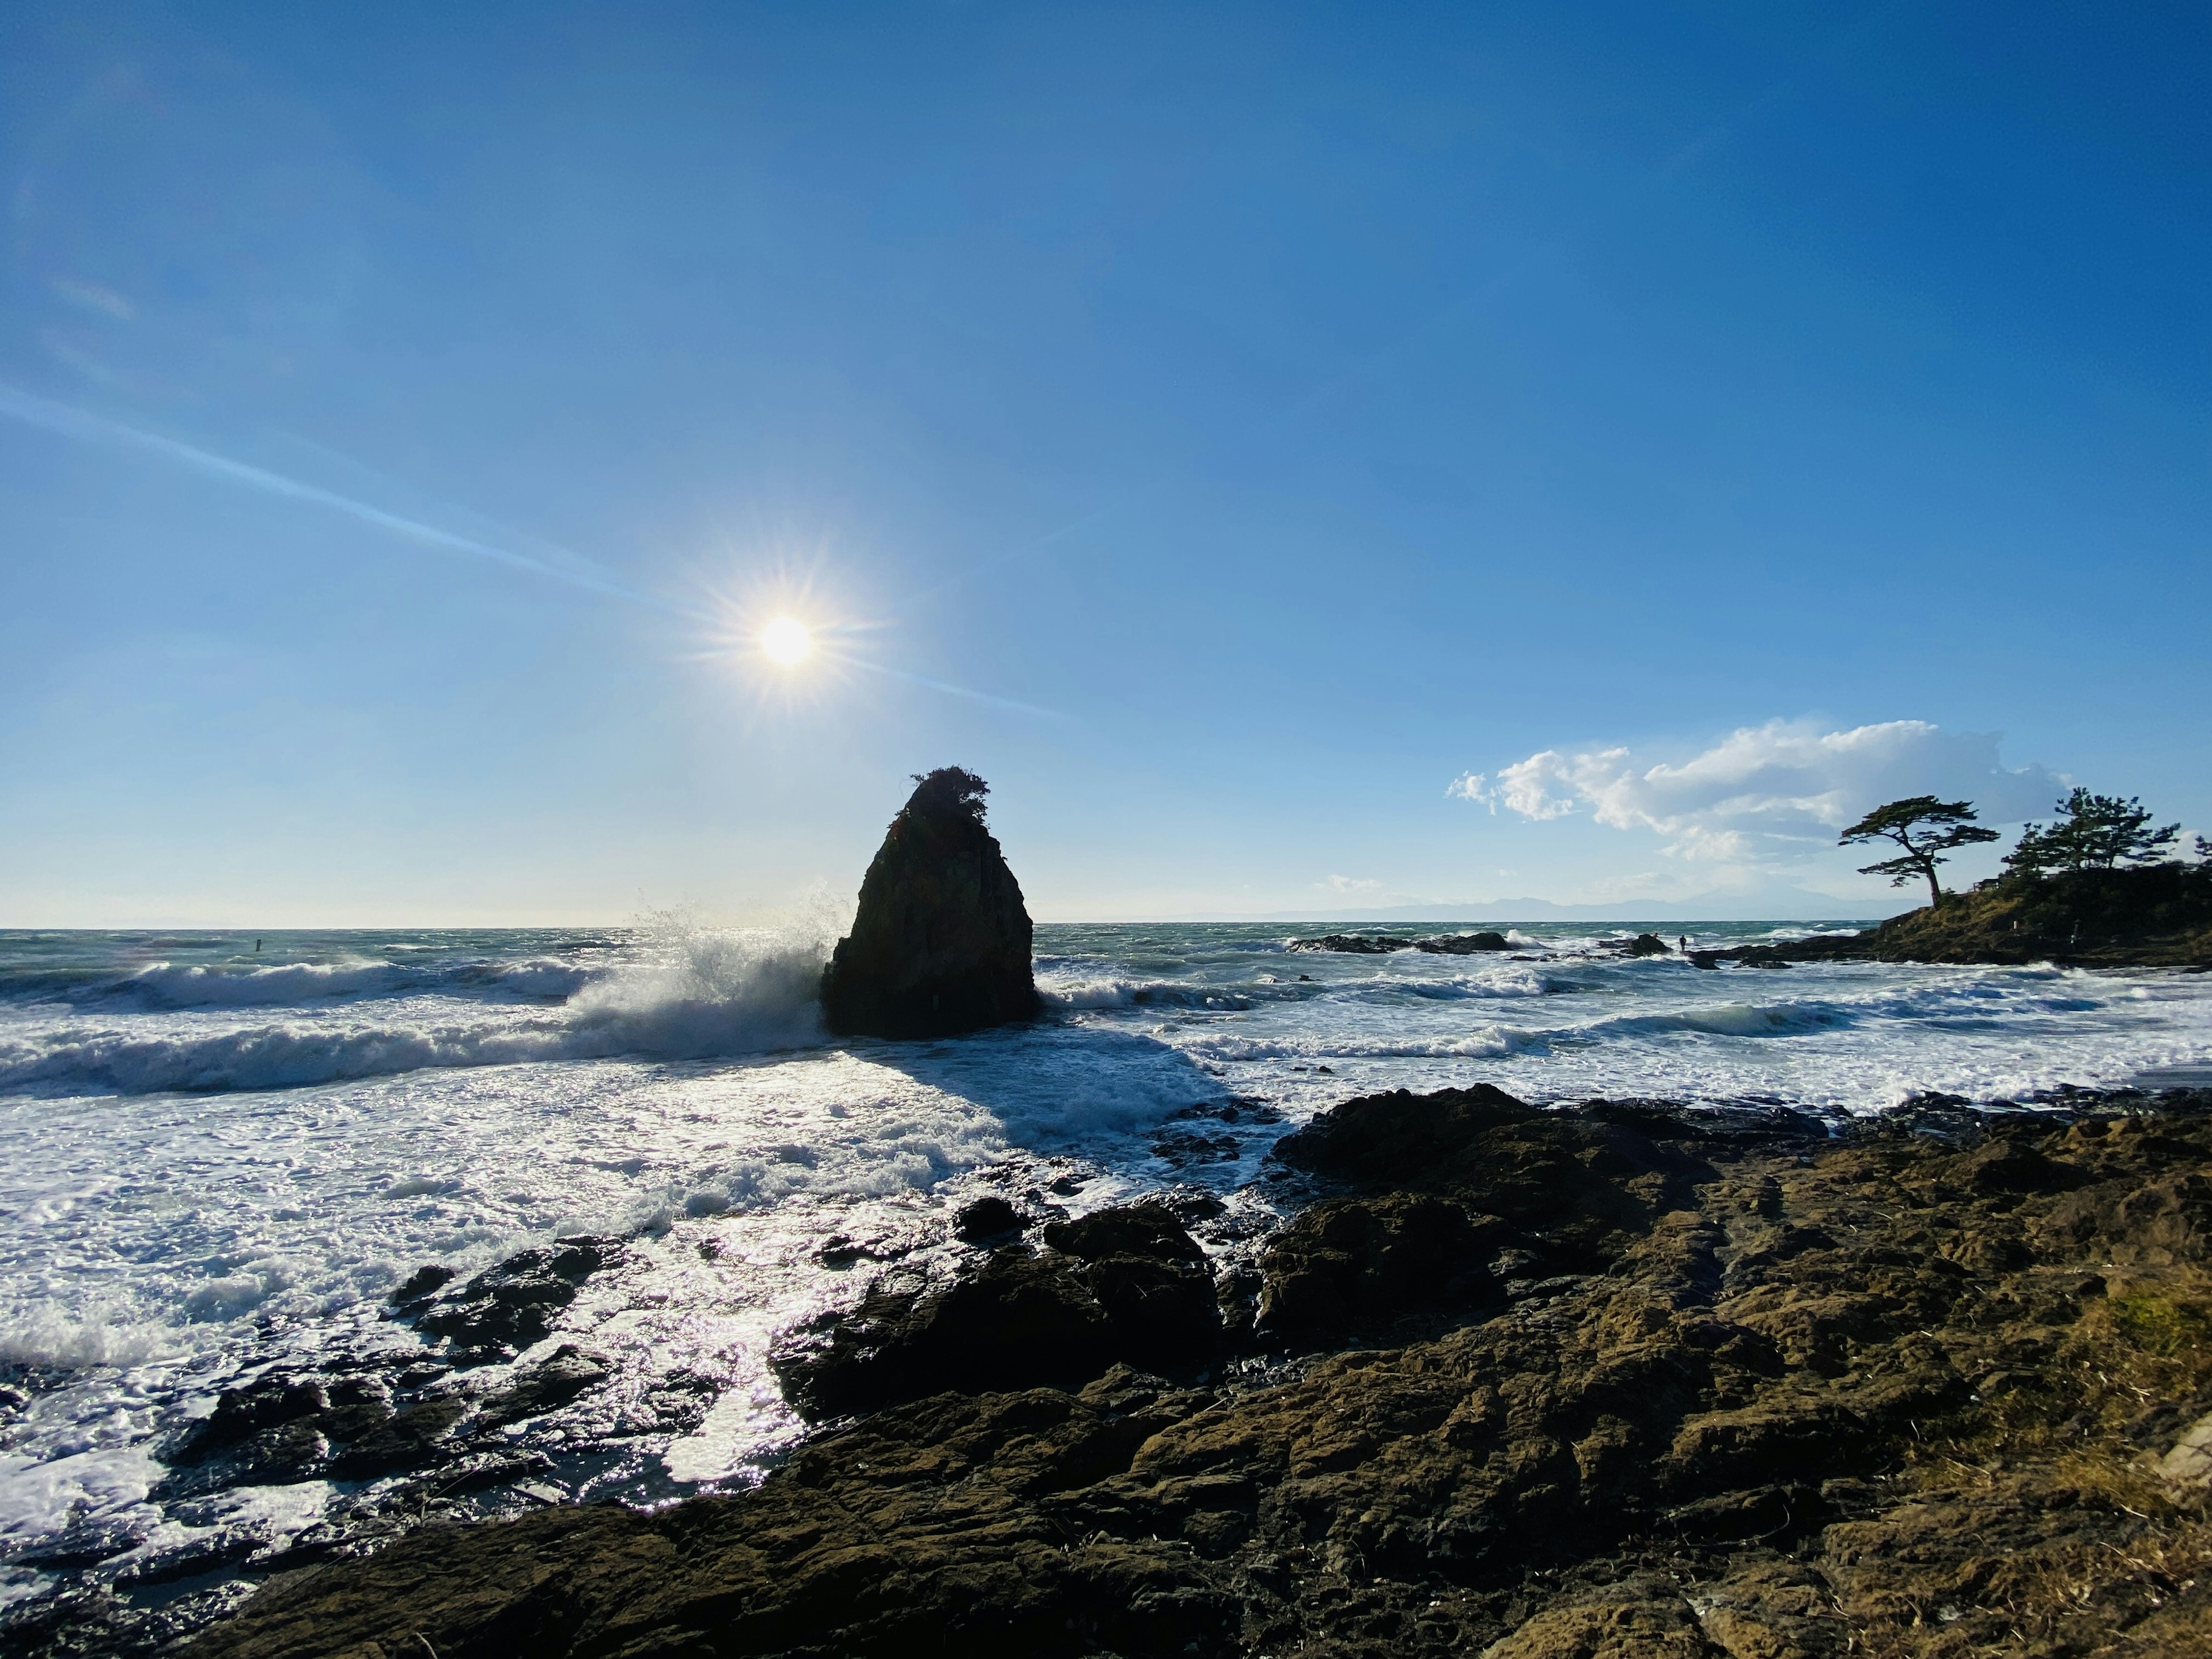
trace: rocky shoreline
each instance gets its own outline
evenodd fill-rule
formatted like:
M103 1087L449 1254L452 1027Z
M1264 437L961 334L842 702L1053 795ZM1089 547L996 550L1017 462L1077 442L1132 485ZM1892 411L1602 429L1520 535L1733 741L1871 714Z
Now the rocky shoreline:
M2051 962L2066 966L2212 968L2212 865L2169 862L2134 868L2091 869L2029 880L2007 879L1948 896L1943 905L1917 908L1854 935L1836 935L1711 954L1754 966L1785 965L1791 962L1848 960L2012 964Z
M1714 969L1725 963L1769 969L1809 962L1873 962L2019 965L2040 962L2094 968L2177 967L2212 970L2212 863L2165 862L2144 866L2100 869L1989 882L1852 933L1829 933L1782 943L1687 951L1694 967ZM1410 950L1433 954L1467 955L1513 950L1503 933L1488 931L1430 935L1337 933L1291 940L1289 950L1377 956ZM1659 956L1676 953L1660 936L1646 932L1583 948L1607 955Z
M1209 1218L1155 1203L1046 1226L1017 1211L974 1218L972 1249L949 1281L905 1286L791 1350L787 1381L825 1425L757 1491L641 1511L567 1506L492 1525L422 1528L374 1553L284 1572L190 1646L195 1655L836 1654L1713 1656L2204 1651L2212 1643L2212 1096L2080 1095L2032 1110L1984 1112L1936 1099L1841 1129L1784 1110L1715 1115L1629 1101L1540 1111L1480 1088L1349 1101L1281 1143L1273 1169L1289 1222L1243 1251L1201 1250Z

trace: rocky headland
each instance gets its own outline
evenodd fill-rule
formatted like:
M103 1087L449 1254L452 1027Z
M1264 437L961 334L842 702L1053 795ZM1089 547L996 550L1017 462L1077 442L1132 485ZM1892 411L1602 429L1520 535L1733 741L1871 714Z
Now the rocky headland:
M210 1659L422 1655L1491 1655L1492 1659L2206 1652L2212 1639L2212 1095L2074 1097L2031 1110L1981 1112L1936 1099L1839 1128L1784 1111L1691 1114L1650 1103L1600 1101L1548 1111L1478 1088L1349 1100L1279 1143L1270 1182L1286 1221L1267 1237L1239 1240L1205 1202L1146 1202L1057 1223L1003 1202L959 1218L965 1254L935 1282L884 1281L846 1318L798 1335L781 1361L787 1387L823 1426L757 1490L641 1512L614 1505L553 1508L510 1522L418 1529L374 1553L282 1571L190 1650ZM499 1298L465 1285L429 1287L455 1310Z
M2009 878L1947 896L1942 905L1921 907L1858 933L1700 954L1756 965L1827 960L2018 964L2046 961L2074 966L2212 968L2212 863L2168 862L2130 868L2088 869L2029 878Z

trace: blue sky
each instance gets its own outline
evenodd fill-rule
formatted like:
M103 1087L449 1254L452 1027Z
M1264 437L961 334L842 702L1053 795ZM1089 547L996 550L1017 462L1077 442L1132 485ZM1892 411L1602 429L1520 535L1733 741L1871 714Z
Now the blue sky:
M2015 821L2073 778L2212 829L2206 705L2211 20L2200 8L1953 5L126 7L21 0L0 24L0 160L10 216L0 309L0 925L576 922L678 904L734 921L853 887L911 771L958 762L993 781L994 821L1040 916L1105 918L1460 901L1827 894L1860 915L1908 901L1853 874L1833 825L1887 793L1965 792ZM789 611L831 650L786 672L751 648L759 625Z

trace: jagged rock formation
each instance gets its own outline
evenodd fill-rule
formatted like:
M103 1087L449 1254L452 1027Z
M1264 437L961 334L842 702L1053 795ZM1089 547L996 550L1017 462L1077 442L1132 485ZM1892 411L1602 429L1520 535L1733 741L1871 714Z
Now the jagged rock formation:
M985 781L957 767L917 775L917 787L891 825L863 881L853 932L838 943L823 977L823 1002L826 1023L837 1034L910 1038L948 1036L1036 1017L1039 1004L1032 975L1032 926L1018 885L984 821Z

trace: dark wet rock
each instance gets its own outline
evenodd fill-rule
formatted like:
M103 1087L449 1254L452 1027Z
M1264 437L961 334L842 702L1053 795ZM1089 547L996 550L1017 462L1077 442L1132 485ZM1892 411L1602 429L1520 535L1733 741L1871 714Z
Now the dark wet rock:
M1081 1218L1053 1223L1044 1229L1044 1242L1052 1249L1091 1262L1116 1256L1144 1257L1165 1261L1204 1265L1206 1255L1173 1210L1162 1201L1147 1201L1103 1209Z
M1334 1179L1370 1184L1417 1182L1438 1167L1438 1160L1462 1159L1487 1133L1538 1118L1540 1111L1489 1085L1418 1096L1404 1090L1346 1101L1277 1143L1273 1156L1292 1167Z
M265 1432L319 1416L328 1405L319 1380L282 1375L267 1376L220 1394L210 1415L188 1430L174 1448L173 1455L181 1462L200 1462L215 1453L242 1444Z
M956 1237L969 1243L985 1243L1019 1237L1030 1218L1010 1201L998 1195L988 1195L963 1206L956 1214L953 1231Z
M564 1343L547 1359L524 1372L503 1389L483 1399L479 1407L481 1420L486 1425L499 1425L517 1422L559 1408L606 1382L611 1373L604 1359Z
M800 1334L775 1362L787 1390L808 1414L821 1419L865 1411L949 1389L971 1393L1045 1384L1079 1385L1120 1362L1168 1374L1197 1371L1218 1356L1223 1323L1203 1251L1165 1206L1145 1203L1048 1226L1042 1253L1014 1245L992 1252L943 1284L891 1283L874 1288L857 1307Z
M1413 950L1430 954L1465 955L1510 951L1512 947L1504 935L1492 930L1415 938L1397 936L1334 933L1314 938L1292 939L1287 949L1295 951L1376 955Z
M1372 1198L1336 1200L1305 1209L1270 1241L1261 1263L1263 1286L1256 1327L1263 1337L1310 1342L1382 1330L1403 1314L1464 1305L1492 1288L1486 1262L1516 1235L1499 1218L1472 1215L1457 1202L1430 1195L1394 1192Z
M430 1302L416 1304L413 1322L419 1331L447 1340L455 1364L483 1364L536 1343L550 1333L553 1319L572 1301L584 1279L614 1259L620 1249L619 1240L578 1236L517 1253Z
M1454 1327L1181 1392L1117 1369L1085 1386L933 1395L805 1444L757 1491L636 1513L606 1505L551 1510L509 1523L428 1534L276 1581L195 1650L204 1659L434 1650L443 1659L685 1651L810 1658L945 1651L1063 1659L1308 1652L1356 1658L1764 1659L2212 1652L2212 1529L2205 1490L2159 1468L2212 1405L2212 1096L2078 1103L2069 1114L1803 1134L1723 1120L1677 1134L1650 1102L1549 1113L1472 1090L1349 1103L1306 1131L1302 1178L1340 1185L1276 1238L1278 1284L1302 1271L1373 1296L1473 1257L1501 1290L1472 1287ZM1104 1261L1194 1266L1155 1217L1071 1222L1084 1250L995 1254L1073 1274ZM1602 1267L1562 1271L1595 1237L1607 1243ZM1498 1225L1527 1240L1487 1256Z
M1674 950L1656 934L1645 933L1638 935L1618 948L1621 954L1638 957L1672 954Z
M516 1455L479 1453L467 1455L440 1468L430 1479L421 1484L437 1498L450 1498L514 1486L520 1482L541 1478L553 1472L552 1461L542 1453L531 1452Z
M1464 955L1510 951L1512 947L1504 936L1494 931L1481 931L1470 933L1443 935L1415 940L1415 947L1421 951L1434 954Z
M827 1267L842 1269L863 1261L890 1261L911 1253L912 1244L909 1241L878 1238L859 1241L842 1233L831 1235L815 1253L817 1262Z
M2080 1183L2081 1172L2069 1164L2047 1158L2035 1146L2008 1139L1995 1139L1960 1158L1956 1166L1956 1176L1978 1194L2049 1193L2061 1191Z
M1225 1656L1237 1650L1241 1604L1176 1540L1080 1535L1040 1512L1042 1498L1121 1473L1149 1434L1190 1408L1188 1398L1107 1382L1073 1394L1048 1391L914 1405L798 1455L750 1501L639 1513L615 1506L562 1507L462 1535L421 1534L362 1562L332 1565L278 1582L256 1599L251 1623L219 1627L202 1638L209 1659L342 1652L557 1655L670 1649L657 1632L692 1632L673 1642L696 1652L876 1656L956 1653L987 1659L1071 1659L1103 1654Z
M216 1526L187 1538L176 1546L144 1559L126 1563L113 1581L120 1587L130 1589L168 1585L198 1577L245 1560L264 1547L268 1540L259 1530L247 1527Z
M1040 1006L1032 975L1032 926L1018 885L984 821L984 781L958 768L945 768L922 776L865 874L853 931L838 944L823 979L823 1014L831 1030L841 1034L911 1038L947 1036L1035 1018Z
M1151 1149L1155 1156L1168 1163L1177 1165L1215 1162L1234 1162L1242 1156L1242 1146L1233 1134L1209 1134L1192 1128L1178 1127L1168 1129L1154 1139Z
M1293 951L1323 952L1374 955L1392 953L1414 948L1414 942L1409 939L1351 934L1329 934L1315 938L1292 939L1287 948Z
M129 1552L144 1540L145 1530L143 1521L130 1516L86 1518L27 1547L0 1553L9 1565L58 1572L94 1565Z
M1663 1140L1630 1125L1566 1111L1540 1111L1488 1085L1419 1096L1402 1091L1346 1102L1275 1145L1274 1158L1304 1173L1370 1190L1386 1187L1449 1195L1472 1213L1498 1217L1522 1231L1540 1233L1561 1265L1601 1265L1611 1260L1659 1213L1687 1201L1694 1184L1710 1173L1688 1146L1673 1137Z
M422 1466L446 1455L441 1443L467 1407L457 1398L396 1403L390 1385L374 1375L303 1376L272 1373L221 1393L212 1413L174 1438L163 1455L172 1470L160 1490L172 1498L240 1486L292 1484L309 1480L361 1480Z
M1170 1121L1213 1121L1231 1124L1271 1124L1283 1121L1282 1114L1267 1102L1249 1097L1233 1097L1226 1101L1195 1103L1172 1113ZM1316 1066L1317 1073L1328 1074L1328 1067Z
M396 1308L403 1308L425 1301L452 1281L457 1276L455 1269L441 1265L422 1266L392 1292L388 1301Z

